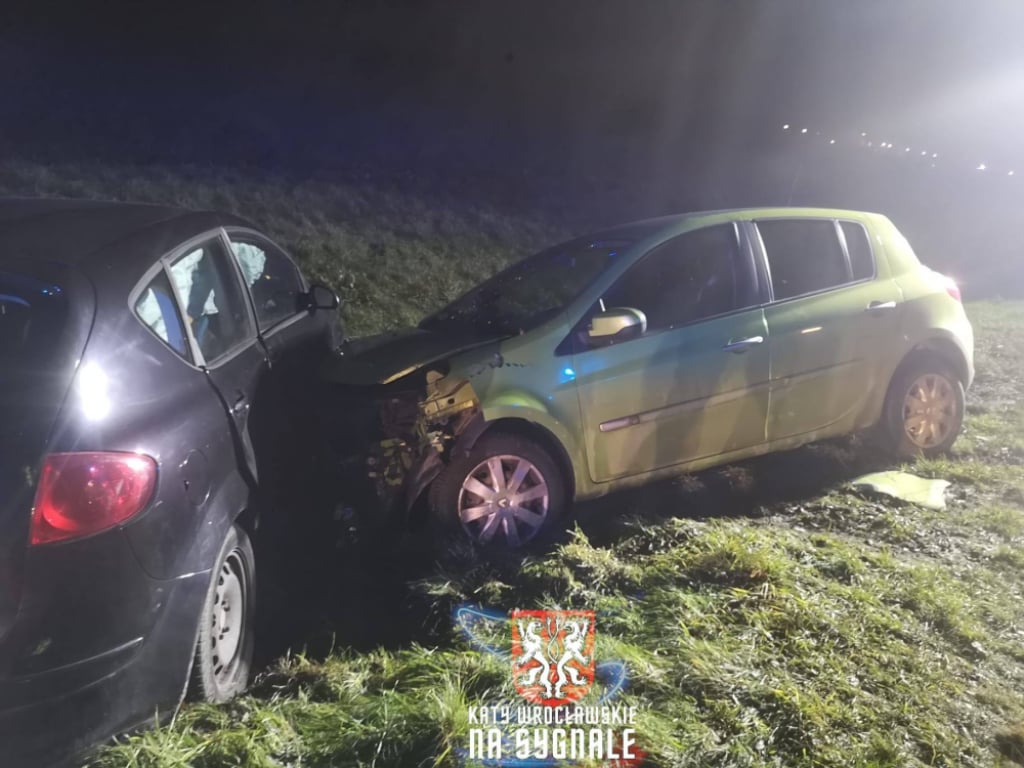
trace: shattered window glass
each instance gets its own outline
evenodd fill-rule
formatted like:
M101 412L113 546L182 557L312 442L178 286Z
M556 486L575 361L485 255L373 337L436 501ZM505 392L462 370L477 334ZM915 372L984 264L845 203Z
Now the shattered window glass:
M280 322L293 316L300 311L300 301L304 291L300 276L293 262L283 253L269 245L233 239L230 244L235 258L240 267L251 295L260 329L265 330Z
M209 361L227 352L249 337L250 326L249 315L241 286L219 240L211 240L188 252L174 261L169 269L174 286L185 308L186 320L205 360Z

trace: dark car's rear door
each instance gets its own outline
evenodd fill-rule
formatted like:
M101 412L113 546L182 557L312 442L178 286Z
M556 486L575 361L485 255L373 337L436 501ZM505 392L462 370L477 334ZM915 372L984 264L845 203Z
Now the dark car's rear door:
M54 422L65 398L92 324L95 303L90 283L75 270L49 262L0 260L0 639L5 635L18 609L25 552L39 464L46 449Z
M235 451L224 451L211 458L215 475L227 476L239 463L253 486L259 477L250 431L250 417L256 403L259 383L267 368L266 353L259 341L244 287L228 253L222 234L218 232L184 247L168 261L168 270L185 313L189 338L195 360L205 371L227 414Z

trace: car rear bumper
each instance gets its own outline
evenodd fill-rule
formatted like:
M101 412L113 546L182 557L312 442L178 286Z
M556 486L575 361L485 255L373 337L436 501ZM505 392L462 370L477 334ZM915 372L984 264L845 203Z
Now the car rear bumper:
M208 572L152 585L164 599L153 606L156 618L146 635L134 638L86 658L56 668L0 679L0 737L4 768L33 768L70 763L77 755L118 733L171 717L185 689L196 634L198 617L209 580Z
M69 765L75 757L98 741L133 725L134 699L143 683L133 672L133 663L128 664L101 678L80 684L89 664L83 663L82 668L61 671L48 681L55 690L65 689L58 695L0 711L0 740L6 752L4 763L13 767L58 766ZM24 691L5 690L5 698L15 697ZM39 681L29 679L21 682L30 687Z
M965 389L970 388L974 381L975 375L974 353L975 349L975 340L973 327L965 314L963 325L961 332L962 336L962 341L966 362L966 380L964 383Z

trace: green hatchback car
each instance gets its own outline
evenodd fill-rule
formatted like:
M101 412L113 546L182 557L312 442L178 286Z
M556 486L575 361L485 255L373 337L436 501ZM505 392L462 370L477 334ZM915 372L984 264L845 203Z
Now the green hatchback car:
M406 513L426 505L438 521L461 529L478 544L518 548L554 524L573 502L674 473L697 470L875 427L896 456L932 456L950 449L962 426L965 392L973 378L973 334L954 281L922 265L899 230L883 215L855 211L801 208L763 208L685 214L628 224L561 244L518 262L421 322L417 328L351 342L334 362L329 378L346 389L345 402L370 418L354 432L373 439L352 447L357 472L386 507ZM375 402L373 410L355 408L357 392Z

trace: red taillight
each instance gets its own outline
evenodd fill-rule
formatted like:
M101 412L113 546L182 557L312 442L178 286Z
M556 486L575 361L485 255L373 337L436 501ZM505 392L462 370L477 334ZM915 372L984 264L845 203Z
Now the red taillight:
M959 286L953 278L947 276L943 276L947 293L958 302L962 302L961 292Z
M150 500L156 483L157 467L154 459L140 454L101 452L55 453L47 456L42 469L32 515L31 544L36 545L87 536L122 523L141 511Z

